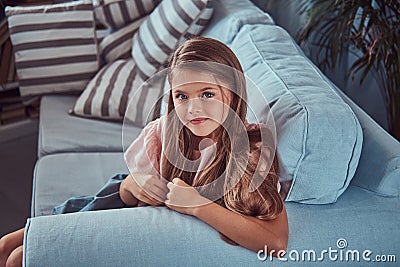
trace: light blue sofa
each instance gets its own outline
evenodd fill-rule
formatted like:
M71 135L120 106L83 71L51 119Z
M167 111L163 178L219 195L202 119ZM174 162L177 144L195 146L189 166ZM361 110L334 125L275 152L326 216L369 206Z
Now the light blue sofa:
M52 208L70 197L93 194L115 173L127 173L122 153L121 124L72 117L67 114L77 97L70 96L46 96L42 98L40 118L39 157L34 174L32 208L32 218L28 220L25 230L23 265L28 266L275 266L281 265L322 266L352 265L357 266L376 266L379 259L386 260L381 266L398 266L400 259L400 144L387 133L328 80L320 72L302 53L284 30L274 24L272 18L247 1L216 0L213 20L203 34L224 41L236 52L248 75L257 71L278 77L285 89L290 87L290 79L296 79L296 69L306 66L311 70L308 79L321 84L321 90L331 90L334 101L341 98L348 104L346 114L350 114L349 125L340 129L340 133L335 133L335 126L322 139L338 142L351 135L353 144L350 152L343 151L343 155L350 153L354 158L345 171L343 183L335 198L307 199L293 194L299 201L286 201L290 231L288 253L281 261L276 258L266 258L262 252L258 254L243 248L226 244L214 229L192 217L180 214L163 207L147 207L98 211L52 216L41 216L51 213ZM268 65L270 73L260 65L248 64L253 53L245 54L255 47L247 47L242 36L248 36L254 43L264 38L271 44L264 49L273 49L270 58L261 56L261 62ZM300 63L278 58L285 55L285 44L293 48L287 58L297 57ZM321 195L325 188L317 183L307 185ZM317 168L313 174L322 176L332 170ZM331 169L340 168L339 164L334 159ZM340 157L341 148L337 148L334 157ZM319 201L332 204L311 205ZM320 157L330 157L330 150ZM310 110L307 119L311 119L312 111ZM343 112L338 109L331 113ZM262 55L263 49L256 51Z

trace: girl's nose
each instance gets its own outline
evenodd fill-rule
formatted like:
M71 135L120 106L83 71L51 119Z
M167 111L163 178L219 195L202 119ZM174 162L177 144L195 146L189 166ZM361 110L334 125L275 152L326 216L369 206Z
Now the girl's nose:
M188 112L191 114L200 114L202 110L202 101L200 99L196 98L197 99L192 99L188 101Z

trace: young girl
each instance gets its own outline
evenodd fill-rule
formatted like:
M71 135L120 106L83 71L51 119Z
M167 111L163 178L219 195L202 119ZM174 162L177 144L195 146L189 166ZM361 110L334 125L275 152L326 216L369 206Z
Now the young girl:
M171 89L169 95L167 115L148 124L140 135L129 148L125 154L125 159L131 174L122 183L120 189L120 198L128 205L165 205L178 212L194 216L207 223L221 233L223 239L232 244L238 244L257 252L266 245L271 250L285 250L288 242L288 223L285 207L279 194L278 163L274 154L268 155L273 149L262 149L262 138L269 140L272 135L264 125L251 125L246 122L246 88L241 65L232 51L224 44L216 40L202 37L197 37L183 43L175 52L170 60L168 78ZM252 179L261 173L257 164L272 166L263 176L257 188L252 187ZM250 148L246 152L246 139Z
M269 252L274 251L273 256L279 256L278 251L286 249L288 241L288 221L284 204L279 192L280 186L278 179L278 162L273 149L265 145L264 139L270 140L272 135L265 125L255 125L246 123L246 88L241 65L232 51L224 44L213 39L202 37L195 37L182 44L172 56L169 66L168 79L171 89L169 95L167 115L149 123L124 154L130 173L119 185L119 196L125 206L164 205L180 213L194 216L216 229L224 240L233 245L240 245L256 252L267 247ZM0 239L0 266L22 266L22 254L23 228Z

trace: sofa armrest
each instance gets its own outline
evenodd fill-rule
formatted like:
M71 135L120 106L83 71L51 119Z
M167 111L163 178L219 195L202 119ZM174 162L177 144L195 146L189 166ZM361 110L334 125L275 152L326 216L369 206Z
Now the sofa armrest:
M358 166L354 177L350 183L376 193L383 196L396 197L400 197L400 142L396 140L390 135L359 107L342 92L337 90L344 100L350 105L357 117L361 125L363 132L363 146Z
M241 266L253 266L260 263L256 253L239 246L233 246L226 243L220 238L218 232L203 222L193 217L181 214L164 207L141 207L65 214L61 215L36 217L29 219L25 228L24 255L23 261L25 266L158 266L207 266L236 265L242 262Z

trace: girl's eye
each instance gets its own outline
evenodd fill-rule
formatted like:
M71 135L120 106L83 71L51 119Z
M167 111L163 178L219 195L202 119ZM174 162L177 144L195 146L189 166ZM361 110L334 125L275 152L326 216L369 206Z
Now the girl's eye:
M204 92L203 95L204 98L211 98L216 94L208 92Z
M176 98L180 100L186 100L187 98L187 96L183 94L180 93L176 95Z

